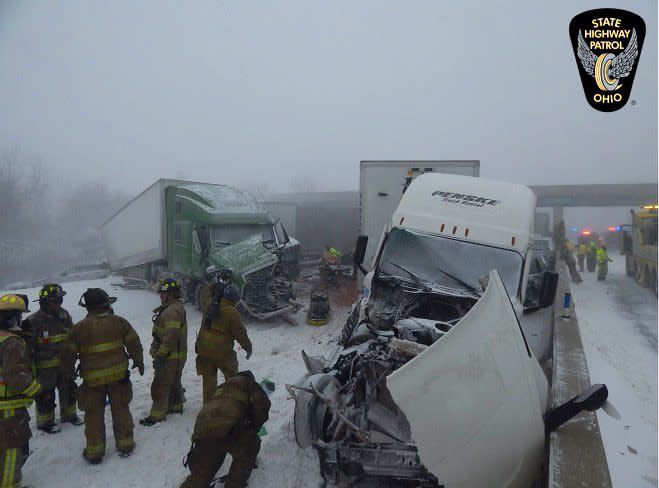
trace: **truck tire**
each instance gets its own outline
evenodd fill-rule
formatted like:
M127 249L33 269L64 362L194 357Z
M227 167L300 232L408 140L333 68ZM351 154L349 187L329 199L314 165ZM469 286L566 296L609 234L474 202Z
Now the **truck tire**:
M626 272L627 276L631 277L634 276L633 261L633 259L628 255L626 255L625 258Z

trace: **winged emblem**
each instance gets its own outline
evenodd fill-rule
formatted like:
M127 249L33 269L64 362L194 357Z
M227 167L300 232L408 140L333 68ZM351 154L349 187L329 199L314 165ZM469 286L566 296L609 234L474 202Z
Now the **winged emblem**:
M637 30L633 29L630 39L624 51L617 55L610 53L605 53L598 56L590 50L580 30L577 43L577 54L585 71L596 79L599 88L603 90L610 91L616 90L622 86L619 82L621 78L625 78L631 73L635 60L638 55L638 43L636 31Z

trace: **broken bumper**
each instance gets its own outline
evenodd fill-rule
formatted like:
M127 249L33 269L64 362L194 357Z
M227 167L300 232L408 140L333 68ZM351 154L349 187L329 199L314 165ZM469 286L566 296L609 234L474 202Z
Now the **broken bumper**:
M422 464L415 446L411 444L392 444L388 445L378 444L328 443L321 441L316 441L313 446L318 452L322 476L326 482L336 484L340 482L346 474L359 479L365 476L374 477L382 477L391 479L412 481L417 482L416 486L429 487L438 487L439 485L436 478L426 470Z

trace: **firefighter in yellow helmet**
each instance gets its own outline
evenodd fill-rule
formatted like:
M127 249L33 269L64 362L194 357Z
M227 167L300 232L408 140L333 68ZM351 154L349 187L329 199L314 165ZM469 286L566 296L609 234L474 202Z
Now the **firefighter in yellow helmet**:
M153 359L154 371L154 379L151 387L152 407L149 416L139 421L141 425L150 426L165 419L168 413L183 413L183 390L181 382L181 378L187 355L187 324L185 307L181 301L180 286L176 279L169 278L162 281L159 289L161 305L154 310L152 335L153 339L150 352Z
M22 313L27 312L27 297L16 295L5 295L0 298L0 481L0 488L21 488L21 470L29 454L29 440L31 436L28 408L41 389L41 385L36 380L31 369L28 350L24 341L19 337Z
M258 433L268 418L271 403L260 384L256 382L251 371L244 371L236 374L218 387L210 399L205 403L197 416L192 437L192 446L183 465L188 467L191 473L179 488L207 488L222 465L228 452L232 458L232 464L223 486L227 488L244 488L254 467L261 443Z
M37 413L36 417L37 429L53 434L60 431L60 427L55 424L55 401L56 389L59 393L61 421L78 425L82 424L82 420L77 416L75 400L76 385L74 369L64 370L61 361L65 344L73 324L70 314L61 306L66 293L59 284L45 284L39 293L40 309L23 321L23 330L30 334L33 345L34 359L38 380L43 387L42 391L35 399Z
M84 413L86 445L82 455L91 465L100 463L105 453L105 414L106 398L108 398L112 417L115 445L121 457L126 457L133 452L135 445L133 438L133 420L128 406L132 398L132 387L129 370L129 358L134 362L132 368L138 369L140 376L144 374L143 352L140 339L128 321L114 313L110 305L117 300L99 288L90 288L82 296L78 304L87 309L86 317L74 325L69 337L65 365L72 368L78 358L80 362L80 371L83 381L78 391L78 406Z

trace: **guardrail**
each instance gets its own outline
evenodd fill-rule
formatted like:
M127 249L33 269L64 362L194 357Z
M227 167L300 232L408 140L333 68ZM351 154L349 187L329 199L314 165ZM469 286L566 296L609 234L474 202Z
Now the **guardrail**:
M594 412L582 412L550 435L548 455L549 459L547 488L589 487L596 488L611 488L611 482L609 470L597 417ZM570 292L569 276L565 265L557 254L556 259L556 268L560 276L554 307L554 325L552 383L552 406L556 406L569 400L590 385L590 378L573 301L569 320L562 318L565 292Z

